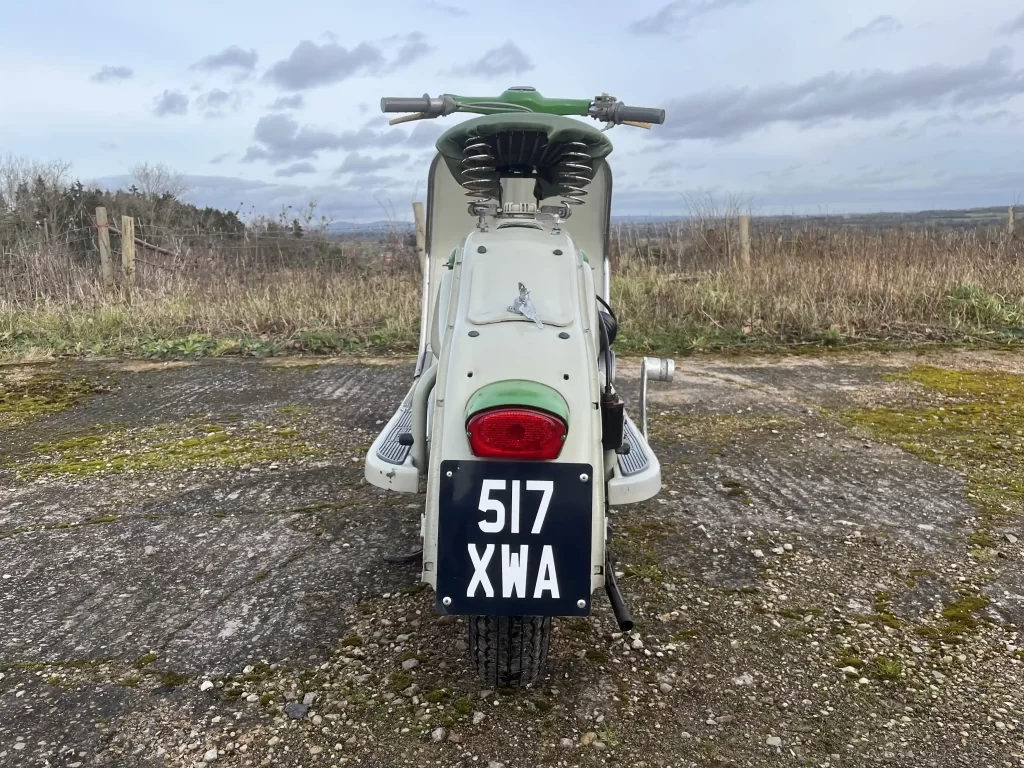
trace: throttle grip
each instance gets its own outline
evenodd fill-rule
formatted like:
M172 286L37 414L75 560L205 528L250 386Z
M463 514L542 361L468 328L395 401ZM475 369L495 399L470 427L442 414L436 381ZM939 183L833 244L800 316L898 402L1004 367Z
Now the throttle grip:
M666 114L664 109L636 107L632 107L624 105L616 106L615 113L615 123L632 122L659 124L663 124L665 120Z
M423 96L415 98L385 97L381 99L381 111L386 113L391 112L400 112L404 113L421 112L429 112L431 105L431 100L428 94Z

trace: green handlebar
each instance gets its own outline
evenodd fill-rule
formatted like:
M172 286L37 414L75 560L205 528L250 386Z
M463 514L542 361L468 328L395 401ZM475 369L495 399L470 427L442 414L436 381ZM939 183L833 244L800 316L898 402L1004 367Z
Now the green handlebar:
M664 123L665 111L661 109L630 107L606 94L590 99L571 99L545 98L532 87L513 87L496 97L478 97L444 94L438 97L432 97L427 94L414 98L396 98L386 97L381 100L382 112L402 112L411 113L407 117L391 120L392 124L414 120L445 116L458 112L486 115L513 113L536 113L563 116L579 116L590 117L614 125L626 123L643 127Z
M546 98L534 90L525 90L509 89L497 97L477 97L450 95L457 106L457 111L486 115L490 114L514 112L528 112L568 116L589 116L592 100Z

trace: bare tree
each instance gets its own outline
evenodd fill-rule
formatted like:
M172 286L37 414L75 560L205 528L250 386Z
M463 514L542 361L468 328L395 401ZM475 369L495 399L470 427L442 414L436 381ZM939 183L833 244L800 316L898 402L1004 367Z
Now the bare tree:
M183 174L172 170L163 163L151 164L143 161L132 166L130 172L134 183L139 192L144 196L157 198L166 195L179 199L189 190L189 186Z
M47 189L62 189L67 185L72 163L58 159L51 161L37 161L10 153L0 158L0 200L8 210L14 210L18 188L26 185L31 188L40 178Z

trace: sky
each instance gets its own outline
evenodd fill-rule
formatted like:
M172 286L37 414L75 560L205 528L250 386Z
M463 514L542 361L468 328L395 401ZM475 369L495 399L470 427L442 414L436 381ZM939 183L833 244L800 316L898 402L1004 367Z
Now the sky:
M435 137L460 116L390 127L378 108L381 96L496 95L511 85L531 85L547 96L589 98L607 91L630 105L666 108L666 124L647 131L621 126L613 129L614 214L677 216L698 205L739 203L757 213L852 213L1024 203L1024 13L1020 0L711 0L563 0L559 3L503 4L440 0L342 0L129 2L122 0L7 0L0 29L0 154L69 162L82 180L116 184L138 162L161 163L186 175L192 203L267 214L317 201L319 211L336 220L407 219L411 201L423 198Z

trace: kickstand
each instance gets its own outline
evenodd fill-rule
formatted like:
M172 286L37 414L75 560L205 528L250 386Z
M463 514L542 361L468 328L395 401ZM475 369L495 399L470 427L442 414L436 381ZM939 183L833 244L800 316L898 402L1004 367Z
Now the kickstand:
M423 553L423 549L421 548L411 553L391 555L386 553L383 557L384 561L388 563L401 564L411 564L422 558Z

